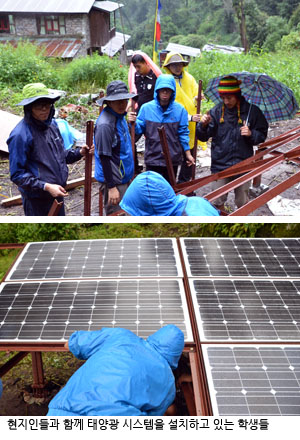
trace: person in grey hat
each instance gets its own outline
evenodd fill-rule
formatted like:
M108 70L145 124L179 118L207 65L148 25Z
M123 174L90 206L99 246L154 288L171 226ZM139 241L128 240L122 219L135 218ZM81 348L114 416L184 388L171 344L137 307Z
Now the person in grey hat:
M23 100L17 104L24 107L24 117L12 131L7 141L9 153L11 180L17 185L22 197L25 216L43 216L48 214L55 199L59 202L63 202L64 198L67 194L65 187L68 176L68 164L80 160L89 149L86 145L80 148L65 150L62 137L57 124L53 118L55 113L54 104L60 97L60 93L49 90L43 83L32 83L23 87ZM63 203L58 215L65 215Z
M114 80L107 86L106 95L97 101L98 106L106 105L100 114L96 122L95 129L95 178L100 184L100 189L103 193L106 216L112 214L120 209L119 204L134 174L134 161L131 140L126 118L126 110L129 99L137 96L129 92L125 83L119 80Z

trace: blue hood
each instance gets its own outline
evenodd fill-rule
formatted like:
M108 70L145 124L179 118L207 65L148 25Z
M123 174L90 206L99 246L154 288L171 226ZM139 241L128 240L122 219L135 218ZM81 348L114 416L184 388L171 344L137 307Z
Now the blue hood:
M171 96L170 103L170 104L174 102L176 97L176 82L173 76L174 75L162 74L157 78L155 85L154 94L154 98L157 103L159 103L158 94L158 90L164 88L168 88L172 90L173 92Z
M183 213L187 200L186 196L177 196L169 183L158 173L151 171L146 171L146 172L139 174L130 185L120 203L122 209L132 216L179 216Z
M130 185L120 203L120 207L125 211L132 216L219 216L219 211L208 201L201 197L188 197L180 194L176 195L170 184L158 173L151 171L147 171L137 176Z
M161 356L165 358L172 369L176 369L181 355L184 347L184 337L183 333L179 328L174 325L170 324L160 329L153 334L148 337L147 341Z

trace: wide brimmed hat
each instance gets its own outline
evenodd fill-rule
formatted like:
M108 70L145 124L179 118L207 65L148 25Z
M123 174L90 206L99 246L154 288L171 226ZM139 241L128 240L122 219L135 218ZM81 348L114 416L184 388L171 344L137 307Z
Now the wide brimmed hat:
M107 87L106 92L106 96L96 101L97 104L101 106L102 105L107 101L112 101L123 100L133 98L137 96L137 94L131 93L129 93L128 89L125 83L119 80L115 80L110 83Z
M28 84L23 87L22 96L23 94L23 100L16 105L20 105L25 106L32 103L37 100L42 99L48 99L53 101L54 102L58 100L61 96L61 92L55 91L53 91L47 88L44 84L40 83L30 83L32 84Z
M166 64L165 62L163 67L166 67L170 65L171 64L176 64L181 63L185 66L187 66L189 63L190 62L186 60L179 54L173 54L169 59L167 63Z
M232 76L228 76L223 78L219 81L218 91L220 95L227 94L237 94L241 93L240 87L241 81L236 78Z

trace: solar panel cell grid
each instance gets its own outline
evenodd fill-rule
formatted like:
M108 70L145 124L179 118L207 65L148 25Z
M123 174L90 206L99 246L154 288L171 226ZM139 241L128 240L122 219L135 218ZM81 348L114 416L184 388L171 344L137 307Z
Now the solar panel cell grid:
M210 345L204 347L204 356L208 378L210 393L212 400L214 415L243 415L247 416L266 415L300 415L300 346L230 346L223 347Z
M285 277L300 277L300 256L299 252L300 240L260 239L202 239L182 239L181 241L183 248L189 277L223 277L227 276L236 277L268 277L272 278Z
M95 330L103 326L114 327L123 327L133 329L139 335L145 337L167 324L174 323L183 331L187 340L192 340L189 318L181 279L168 280L130 280L108 281L69 281L30 283L4 283L0 292L0 340L47 340L54 341L67 339L74 330ZM19 303L20 298L24 299Z
M231 340L240 341L246 340L275 341L280 340L285 341L300 340L300 282L292 280L227 280L220 280L194 279L190 281L193 302L200 336L203 341Z
M157 277L174 277L181 276L178 252L175 239L127 239L123 240L95 240L91 241L36 243L27 245L15 266L6 280L23 280L73 278L104 278Z

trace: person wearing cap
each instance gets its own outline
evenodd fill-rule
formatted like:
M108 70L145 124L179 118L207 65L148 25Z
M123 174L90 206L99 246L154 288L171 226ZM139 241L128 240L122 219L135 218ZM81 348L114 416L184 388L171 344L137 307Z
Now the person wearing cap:
M81 159L89 148L85 145L81 148L65 150L62 137L54 117L54 104L60 97L60 93L51 91L43 83L31 83L23 87L23 100L18 105L24 106L24 117L11 132L7 141L9 152L10 170L11 180L17 185L22 197L25 216L40 216L47 215L55 199L59 202L63 202L64 198L67 194L65 187L68 176L68 169L67 165ZM65 215L63 203L58 215Z
M106 96L95 102L100 106L106 104L96 121L94 138L95 140L95 178L100 184L100 189L103 194L106 215L110 215L119 210L119 203L123 196L134 174L134 162L130 135L127 123L125 118L128 99L136 96L136 94L129 93L126 84L120 80L116 80L107 85Z
M253 105L249 114L250 104L241 96L240 82L234 77L228 76L222 78L219 83L219 92L222 102L214 107L205 115L201 118L201 122L197 124L196 134L199 140L206 141L212 137L211 148L211 172L216 173L224 170L244 160L253 155L253 146L264 142L267 136L268 130L268 124L261 110L257 106ZM235 194L235 203L238 208L246 204L249 200L248 193L250 182L246 182L234 190ZM214 182L214 190L237 178L237 175ZM219 209L224 210L224 205L227 199L227 193L214 201L214 203Z
M120 207L128 214L132 216L216 216L220 215L218 210L205 199L197 196L188 197L180 194L176 195L170 184L158 173L151 171L146 171L138 176L133 180L120 203Z
M194 148L195 140L196 123L200 121L201 116L197 112L198 85L193 76L184 69L188 66L189 62L183 58L181 54L169 51L164 62L163 67L168 74L172 74L176 82L176 101L184 106L188 113L189 127L189 143L191 151ZM186 182L190 180L192 176L192 167L187 166L186 161L183 159L178 177L178 183Z
M137 117L133 112L129 113L128 122L135 122L135 134L145 134L145 154L144 159L146 167L146 171L155 171L162 175L165 179L169 181L169 176L159 136L158 127L164 126L175 176L177 175L178 166L181 164L184 156L188 166L194 165L194 159L191 154L189 143L188 114L184 107L175 101L176 93L176 85L175 80L172 75L163 74L158 77L156 82L153 100L143 105Z
M175 379L173 371L177 368L184 346L184 335L180 328L171 323L160 328L145 339L124 328L110 328L104 327L100 330L84 331L77 331L72 334L65 346L79 359L87 361L70 377L67 383L50 402L47 416L162 416L173 402L176 394Z

